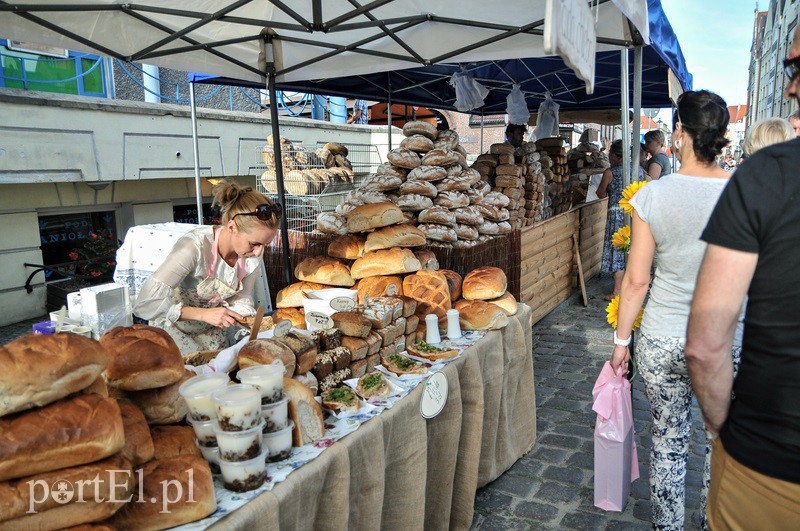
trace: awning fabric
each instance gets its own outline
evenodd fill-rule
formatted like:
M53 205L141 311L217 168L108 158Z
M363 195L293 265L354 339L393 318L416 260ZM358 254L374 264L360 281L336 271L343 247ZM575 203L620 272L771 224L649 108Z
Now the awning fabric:
M269 50L266 41L273 42L276 81L285 82L372 74L432 64L501 60L542 56L545 0L371 0L145 0L141 3L126 3L121 0L50 0L45 4L36 0L0 0L0 35L6 38L78 50L187 71L199 71L218 76L261 82L266 72ZM584 0L596 11L598 51L631 46L635 42L649 42L645 0Z

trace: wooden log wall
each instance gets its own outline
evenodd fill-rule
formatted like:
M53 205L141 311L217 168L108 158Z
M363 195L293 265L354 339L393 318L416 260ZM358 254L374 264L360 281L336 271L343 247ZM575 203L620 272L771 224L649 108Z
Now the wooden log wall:
M520 300L530 305L533 311L533 323L537 322L572 294L572 290L577 284L577 263L572 235L577 233L586 281L599 273L601 264L607 207L607 200L600 200L592 203L581 205L534 226L522 230L520 248L521 259L520 270Z

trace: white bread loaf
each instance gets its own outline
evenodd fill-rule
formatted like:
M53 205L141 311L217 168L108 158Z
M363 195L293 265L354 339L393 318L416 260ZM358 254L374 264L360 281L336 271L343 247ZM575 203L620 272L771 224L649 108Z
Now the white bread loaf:
M280 308L272 316L275 323L277 323L283 320L289 320L292 324L292 328L304 330L306 329L305 314L304 308L297 308L294 307L290 308Z
M0 419L0 481L84 464L113 455L124 447L124 430L120 410L116 400L93 394L84 394L61 400L43 408Z
M146 325L135 324L129 327L116 327L102 336L100 342L108 353L108 365L105 372L106 379L109 386L128 391L151 389L167 386L180 380L184 374L184 363L181 353L172 337L163 329Z
M302 281L291 284L279 291L276 297L276 307L280 308L303 307L303 292L319 290L327 287L322 284L311 282L304 282Z
M355 282L351 276L349 267L335 259L326 257L308 257L298 264L295 268L295 276L298 280L328 285L346 287L352 286Z
M191 426L167 425L163 426L154 426L150 429L154 447L154 459L163 459L182 455L189 456L204 457L195 443L195 433Z
M414 250L414 254L420 262L421 266L421 269L434 270L439 270L439 263L437 258L433 252L429 250L425 249L418 249Z
M472 271L464 277L462 288L464 299L471 300L489 300L498 298L505 294L507 287L507 279L505 274L501 269L491 266L486 266Z
M423 270L411 275L405 276L403 284L403 290L405 295L418 301L418 305L416 311L422 320L426 314L434 313L438 316L440 324L446 321L446 311L451 308L451 302L447 279L440 271Z
M365 239L363 236L355 234L348 234L339 237L330 243L328 247L327 252L330 257L345 259L350 260L354 260L363 256L364 252ZM277 307L281 307L279 302Z
M426 241L425 236L418 228L412 225L403 224L381 228L371 233L367 236L364 248L365 254L375 250L388 249L394 247L416 247L425 245Z
M411 250L399 247L395 247L390 249L384 249L365 253L364 257L359 259L354 262L351 268L351 273L354 279L359 279L372 276L400 274L418 271L421 267L421 265Z
M403 295L402 279L398 276L393 276L387 275L385 276L377 276L367 277L360 280L357 286L358 294L358 303L363 305L366 295L371 299L387 295L387 291L394 291L396 294Z
M139 391L126 391L123 396L129 400L141 410L150 425L158 425L173 424L182 421L188 413L188 408L184 400L179 393L180 384L194 376L193 372L184 369L181 379L173 384L159 388Z
M238 354L238 363L239 369L260 365L268 365L273 363L276 359L280 360L284 368L284 376L289 377L294 375L296 367L296 358L294 352L286 345L278 341L271 339L254 339L245 344L240 350Z
M52 335L29 334L0 347L0 416L46 405L90 386L96 381L107 365L107 357L105 349L97 341L70 333L61 333Z
M145 417L141 410L131 403L125 400L119 400L118 404L121 414L124 432L124 446L120 454L135 466L137 466L150 460L154 457L154 446L149 426Z
M392 203L387 201L385 202L370 204L366 204L356 208L347 215L347 227L349 232L353 233L369 231L369 230L403 222L403 215L401 209Z
M462 300L456 302L455 307L459 312L459 318L462 329L467 330L495 330L507 326L508 322L508 317L504 310L498 306L481 300Z

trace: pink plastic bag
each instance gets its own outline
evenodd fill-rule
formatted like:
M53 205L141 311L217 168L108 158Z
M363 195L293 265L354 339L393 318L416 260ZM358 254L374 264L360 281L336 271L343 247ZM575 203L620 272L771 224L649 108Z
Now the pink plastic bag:
M639 478L638 457L635 444L631 399L631 383L623 376L621 368L615 373L610 363L606 362L593 388L593 409L597 414L594 442L594 482L595 506L608 511L623 511L630 493L630 483Z

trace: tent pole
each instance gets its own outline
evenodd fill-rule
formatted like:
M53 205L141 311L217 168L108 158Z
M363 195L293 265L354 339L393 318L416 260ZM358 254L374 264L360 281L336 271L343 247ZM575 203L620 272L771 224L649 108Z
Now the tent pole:
M268 89L270 106L270 113L273 144L273 154L275 162L275 167L279 202L282 209L280 224L281 239L283 252L284 266L284 279L287 285L291 284L292 278L291 255L291 250L289 244L287 219L286 196L285 192L279 129L279 115L278 111L275 78L275 68L274 63L268 63L267 66Z
M480 132L480 150L479 154L483 154L484 152L484 116L483 107L481 110Z
M642 46L636 46L634 49L634 74L633 101L634 114L633 129L633 139L635 144L639 144L641 135L641 121L640 117L641 113L642 87ZM632 167L636 173L630 178L633 180L638 180L638 168L640 164L640 158L641 150L639 145L634 145L632 152Z
M388 150L391 151L392 149L392 110L391 87L391 77L390 73L387 73L387 112L388 134Z
M195 95L194 86L194 82L189 82L190 100L190 107L192 127L194 166L196 194L196 200L198 224L203 226L202 192L201 187L199 161L199 145Z
M631 159L631 135L629 119L629 65L628 50L624 49L620 51L620 57L621 105L622 144L623 150L623 162L622 166L623 172L623 186L626 187L631 184L631 169L630 165Z

